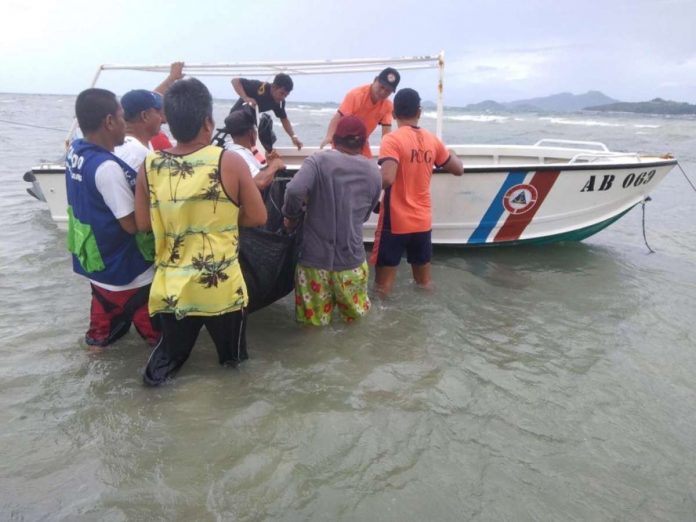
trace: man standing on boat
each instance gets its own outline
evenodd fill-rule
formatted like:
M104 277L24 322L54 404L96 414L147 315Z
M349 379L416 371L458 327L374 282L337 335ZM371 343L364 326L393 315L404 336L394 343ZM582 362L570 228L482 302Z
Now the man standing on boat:
M379 73L371 84L360 86L348 92L329 124L326 135L319 148L323 148L331 142L338 122L342 116L353 115L361 119L366 127L368 138L379 124L382 128L382 138L391 131L393 104L388 98L395 92L400 80L400 75L396 69L389 67ZM369 143L366 139L362 152L368 158L372 158Z
M366 314L371 306L367 292L368 270L363 242L362 225L368 220L381 192L381 179L377 165L360 154L368 135L365 126L355 115L340 118L332 139L336 149L321 151L307 158L286 188L283 210L288 228L293 228L304 211L304 220L300 253L295 275L296 319L299 323L318 326L329 324L336 308L344 321L351 322Z
M370 262L375 265L377 291L383 295L388 294L393 287L401 257L405 251L417 286L427 288L431 287L431 268L432 246L431 238L432 216L430 185L434 166L457 176L464 174L461 160L434 135L418 126L421 113L420 96L414 89L404 88L397 93L394 100L394 116L397 121L398 130L384 137L381 144L378 163L380 164L384 191Z
M134 213L133 170L113 153L114 148L124 142L126 125L122 108L113 92L102 89L90 88L79 94L75 104L76 117L85 139L73 140L66 157L66 184L68 204L68 249L72 254L73 270L91 281L92 296L89 328L84 338L88 345L105 346L115 341L128 331L132 322L141 336L152 346L158 343L161 335L150 319L147 304L150 287L154 272L152 262L137 233Z
M245 103L263 113L272 110L279 119L285 131L291 139L292 143L300 150L303 144L295 133L286 112L285 105L285 100L292 90L294 85L290 76L280 72L275 77L272 83L238 77L231 80L232 85L234 90L240 97L232 108L230 112L240 110Z

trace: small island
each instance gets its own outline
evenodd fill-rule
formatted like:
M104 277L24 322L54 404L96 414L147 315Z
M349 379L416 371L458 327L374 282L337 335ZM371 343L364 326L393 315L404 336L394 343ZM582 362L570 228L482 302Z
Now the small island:
M681 115L685 115L696 114L696 105L691 104L684 102L678 102L667 100L660 98L656 98L645 102L618 102L587 107L583 109L587 111L612 112L626 112L646 114Z
M503 102L492 100L487 100L460 108L465 111L493 113L504 112L524 112L549 113L591 111L598 112L624 112L644 114L679 115L691 115L696 114L696 105L657 98L643 102L623 102L608 96L599 91L589 91L583 94L559 93L543 97Z

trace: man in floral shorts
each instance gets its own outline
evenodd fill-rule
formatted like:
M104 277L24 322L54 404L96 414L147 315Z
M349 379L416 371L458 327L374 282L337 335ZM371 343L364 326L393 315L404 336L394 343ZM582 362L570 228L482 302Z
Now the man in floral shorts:
M367 220L378 201L381 189L381 176L377 165L361 154L367 135L365 125L355 115L340 118L333 136L334 149L317 152L305 160L302 166L287 186L283 211L287 228L294 228L305 211L301 248L295 278L296 318L299 323L319 326L329 324L336 307L344 321L350 322L366 314L370 307L367 291L368 271L362 233L362 225Z

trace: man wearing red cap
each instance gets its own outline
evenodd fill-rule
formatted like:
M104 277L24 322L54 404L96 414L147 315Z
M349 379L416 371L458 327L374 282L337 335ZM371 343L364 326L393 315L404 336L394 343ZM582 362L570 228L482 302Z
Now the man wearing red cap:
M304 212L302 241L295 279L296 318L299 323L318 326L330 324L334 308L338 309L344 321L350 322L366 314L370 307L367 291L368 270L363 242L362 227L377 203L381 190L381 179L378 167L360 153L366 141L367 131L362 121L354 116L344 116L338 121L332 139L335 149L318 152L307 158L297 173L287 186L283 211L287 228L294 228Z
M394 93L400 81L400 75L396 69L389 67L379 73L372 83L355 88L348 92L336 113L331 120L325 137L320 146L322 148L330 143L338 122L342 116L354 115L361 119L366 128L367 136L370 136L379 124L382 128L382 138L391 130L393 103L387 98ZM367 158L372 158L369 144L366 139L362 152Z

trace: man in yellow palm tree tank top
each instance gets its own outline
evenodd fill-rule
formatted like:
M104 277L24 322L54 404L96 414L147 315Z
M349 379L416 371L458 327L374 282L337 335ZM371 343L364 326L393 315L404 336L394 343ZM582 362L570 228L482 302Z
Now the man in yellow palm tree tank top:
M239 264L239 226L259 226L266 222L266 211L259 192L243 159L218 147L209 145L215 126L212 117L212 99L208 90L199 80L192 78L177 81L165 95L165 114L178 145L170 149L149 154L139 174L136 189L136 220L139 230L153 230L155 241L155 274L149 298L150 315L158 314L162 323L163 339L150 356L144 375L145 384L158 385L178 371L190 354L202 325L206 327L216 346L220 364L234 367L247 357L245 333L245 307L248 301L246 288Z

